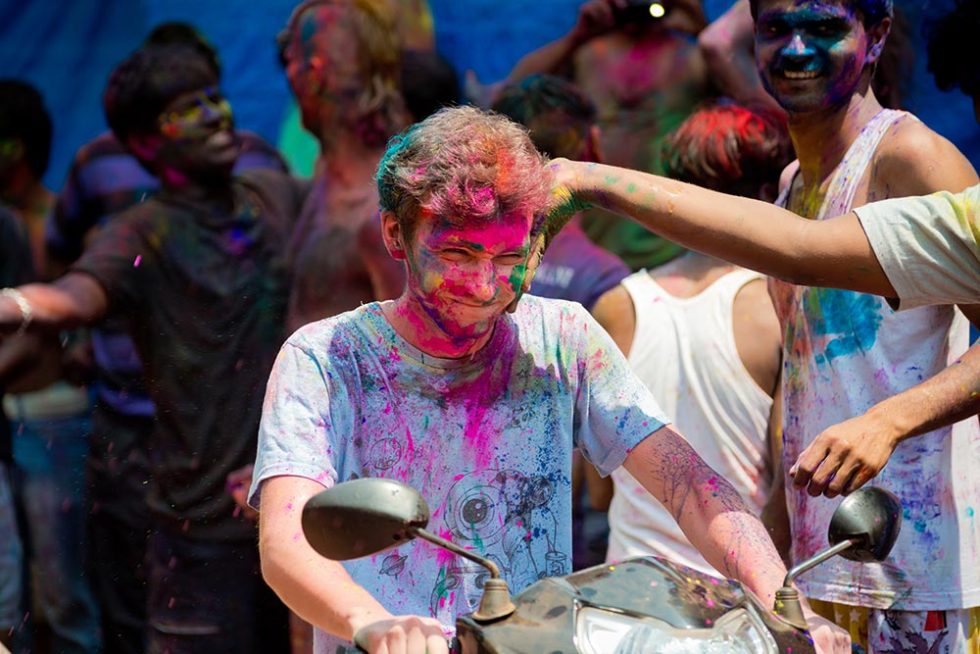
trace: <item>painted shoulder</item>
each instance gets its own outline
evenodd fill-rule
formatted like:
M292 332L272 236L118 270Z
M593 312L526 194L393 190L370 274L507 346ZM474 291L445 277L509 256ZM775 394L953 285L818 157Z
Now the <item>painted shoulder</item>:
M976 173L967 159L951 142L910 115L893 125L881 143L876 154L874 186L882 198L926 194L941 190L957 191L977 181Z

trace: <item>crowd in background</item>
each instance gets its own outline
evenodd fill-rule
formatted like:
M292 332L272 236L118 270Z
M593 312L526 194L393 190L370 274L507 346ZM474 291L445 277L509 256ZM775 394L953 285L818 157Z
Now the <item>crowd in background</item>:
M962 25L980 27L980 11L968 0L932 29L928 54L910 51L910 27L886 0L833 0L819 18L792 16L790 0L740 0L710 25L698 0L635 4L624 0L588 0L568 33L521 58L507 79L494 84L467 83L436 50L431 14L423 4L372 0L305 0L274 39L303 134L286 153L239 125L223 92L219 53L191 24L161 23L111 72L102 97L108 130L79 149L61 189L44 186L55 120L37 89L22 80L0 80L0 300L19 317L0 344L4 418L0 429L0 643L18 652L309 651L311 628L282 604L263 579L256 537L258 487L250 489L266 382L286 337L308 324L402 294L407 272L382 231L378 169L391 138L445 108L474 103L524 126L542 155L637 170L783 206L811 219L831 218L874 200L963 189L978 182L974 168L956 148L905 111L902 90L914 56L928 56L938 84L980 98L980 70L962 54ZM791 468L818 435L940 372L966 351L975 308L944 306L897 312L881 297L788 284L680 246L609 210L589 206L550 239L529 294L579 303L595 317L657 401L705 461L731 483L765 524L785 561L798 563L820 549L835 497L868 481L850 469L800 490L792 485ZM978 530L964 520L980 490L967 472L980 440L975 417L898 445L876 482L901 492L910 534L893 557L902 571L840 563L802 587L817 611L838 622L871 651L902 651L918 642L977 647L980 566L968 566ZM651 552L717 575L665 509L621 466L605 478L577 451L572 476L573 558L561 572ZM827 44L836 39L851 47L850 59Z

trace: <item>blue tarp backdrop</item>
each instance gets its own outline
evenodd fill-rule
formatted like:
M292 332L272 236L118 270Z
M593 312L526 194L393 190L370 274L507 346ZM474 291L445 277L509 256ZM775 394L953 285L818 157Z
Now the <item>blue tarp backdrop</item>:
M287 104L288 90L276 58L272 39L299 0L0 0L0 76L22 78L41 89L55 122L55 139L47 183L58 190L76 148L106 128L99 103L105 80L111 68L140 42L151 27L164 20L184 20L194 24L218 47L224 70L223 86L234 107L238 124L276 142ZM483 82L502 79L522 54L564 33L575 21L579 0L430 0L436 24L438 49L462 71L472 68ZM980 135L969 102L960 93L939 94L925 70L925 57L919 44L909 107L930 125L951 139L980 167ZM949 7L953 0L904 0L916 30L926 16ZM705 0L706 13L713 18L730 4L730 0Z

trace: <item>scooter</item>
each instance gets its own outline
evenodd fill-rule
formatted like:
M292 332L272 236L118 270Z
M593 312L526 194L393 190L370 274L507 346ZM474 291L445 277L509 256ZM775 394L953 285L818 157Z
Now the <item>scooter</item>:
M304 534L315 551L330 560L347 560L379 553L418 537L487 568L479 610L457 618L457 637L452 650L464 654L540 654L544 653L619 654L809 654L815 652L793 582L800 575L837 554L854 561L882 561L888 555L901 529L901 503L891 492L878 488L863 488L845 498L832 517L828 535L829 548L789 570L771 611L737 581L718 579L659 557L638 557L536 582L513 598L495 563L425 530L430 514L427 503L415 489L390 479L363 478L336 485L310 498L303 509L302 522Z

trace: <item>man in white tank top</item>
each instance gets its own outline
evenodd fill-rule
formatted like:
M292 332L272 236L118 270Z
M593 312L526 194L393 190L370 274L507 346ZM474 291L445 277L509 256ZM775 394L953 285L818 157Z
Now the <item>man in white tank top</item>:
M880 0L837 0L817 4L792 0L753 0L757 60L764 85L787 112L798 162L786 170L780 203L802 216L818 220L842 214L870 201L945 190L957 192L979 181L974 170L956 148L908 114L883 109L868 85L890 29L891 2ZM810 572L798 582L806 596L829 603L823 607L871 651L976 652L974 616L967 610L980 604L980 526L971 515L980 487L972 471L980 464L980 434L974 419L899 444L874 484L895 492L903 502L904 529L886 562L862 564L837 559ZM769 287L783 328L784 466L787 470L816 436L830 426L864 413L869 407L938 373L968 348L967 324L951 307L930 307L895 313L883 298L853 292L798 286L772 280ZM813 497L802 489L790 487L787 498L792 534L792 561L798 563L826 546L826 526L841 498ZM838 490L848 483L846 470L832 486Z
M626 356L633 370L666 408L705 461L732 483L755 512L761 514L771 491L773 451L770 447L769 429L780 359L779 327L762 275L692 251L681 258L653 270L637 272L601 298L594 313ZM778 117L732 105L707 106L691 116L666 141L663 157L670 177L723 191L772 201L782 166L790 159L792 147L783 121ZM607 560L654 553L711 574L719 574L689 542L665 508L651 497L640 494L641 486L622 467L611 474L614 491L609 508L610 537Z

